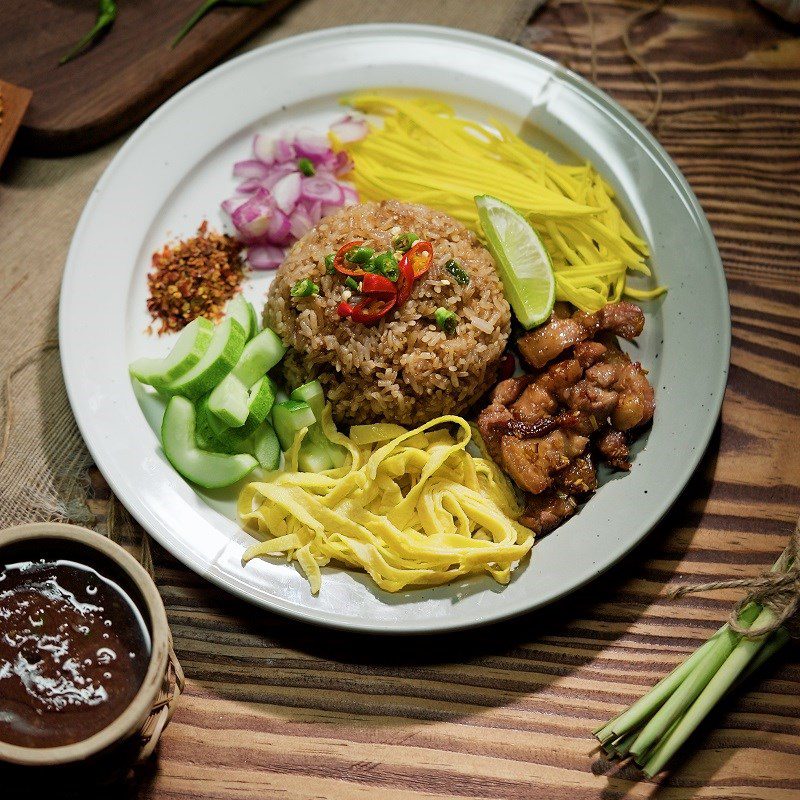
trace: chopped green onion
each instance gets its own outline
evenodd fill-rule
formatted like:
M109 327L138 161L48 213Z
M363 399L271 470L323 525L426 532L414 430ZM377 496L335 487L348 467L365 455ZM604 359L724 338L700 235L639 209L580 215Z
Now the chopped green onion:
M315 175L316 171L314 166L310 159L303 157L297 160L298 169L306 176L311 176Z
M330 253L325 257L324 261L327 274L333 274L335 271L334 262L336 253Z
M359 292L359 284L352 276L348 276L344 282L346 287L350 289L355 292Z
M449 335L454 332L458 323L458 318L455 313L443 307L438 307L435 312L435 320L438 327Z
M416 234L409 232L405 232L395 237L392 241L392 248L403 253L407 252L419 238Z
M470 279L468 275L457 261L453 259L449 259L444 266L446 271L452 275L458 284L465 286L469 285Z
M319 292L319 287L309 278L308 278L297 281L291 288L290 293L292 297L305 297L318 294Z
M349 250L345 255L345 260L351 263L360 264L366 264L370 262L375 252L373 248L361 246Z

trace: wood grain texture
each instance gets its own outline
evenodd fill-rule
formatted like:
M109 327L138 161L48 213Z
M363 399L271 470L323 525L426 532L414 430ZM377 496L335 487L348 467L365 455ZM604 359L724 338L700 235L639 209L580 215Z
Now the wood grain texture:
M4 1L0 3L0 76L34 90L34 98L20 136L25 150L42 155L55 155L90 150L138 123L176 91L212 66L288 5L293 0L269 0L263 7L239 8L223 5L203 18L179 46L171 50L170 43L201 0L142 0L118 3L119 11L112 28L90 49L70 63L59 66L59 59L93 26L97 9L97 0L58 2L51 0Z
M11 84L0 80L0 167L4 160L21 123L31 99L31 93L29 89Z
M663 10L635 28L631 38L664 81L664 105L653 129L691 182L714 228L729 280L733 318L732 367L722 417L705 459L674 509L645 542L601 579L548 609L503 624L457 635L395 639L351 635L299 625L245 604L204 582L156 547L156 574L189 685L160 747L159 759L116 792L126 797L311 800L431 800L438 798L617 800L621 798L795 800L800 794L800 651L792 644L761 676L730 700L666 774L648 783L629 767L617 768L595 753L589 731L631 703L711 634L726 616L736 595L726 591L676 602L663 599L666 586L686 580L753 576L769 566L784 546L800 508L800 234L800 42L795 31L746 0L669 1ZM633 3L589 2L598 35L598 84L643 118L652 103L652 83L627 57L619 39L626 17L643 6ZM581 2L552 3L529 24L522 43L590 76L588 26Z

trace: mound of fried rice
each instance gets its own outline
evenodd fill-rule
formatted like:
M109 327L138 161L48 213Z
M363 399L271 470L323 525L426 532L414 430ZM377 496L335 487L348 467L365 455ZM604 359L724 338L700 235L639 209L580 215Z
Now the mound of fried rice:
M292 247L269 289L263 322L279 334L289 349L282 363L287 384L292 387L318 378L332 407L336 422L343 425L382 421L414 426L446 413L461 413L493 384L510 330L510 310L491 256L472 233L450 216L420 205L389 201L348 207L324 219ZM324 258L351 240L362 239L378 252L390 249L392 238L402 232L412 232L433 244L434 260L430 271L416 283L408 301L371 327L338 316L337 305L352 298L340 274L327 275ZM437 307L450 308L458 317L457 329L449 335L437 327L434 316ZM319 286L319 294L300 298L291 297L290 289L298 280L310 278ZM459 285L443 266L454 258L471 279L467 286Z

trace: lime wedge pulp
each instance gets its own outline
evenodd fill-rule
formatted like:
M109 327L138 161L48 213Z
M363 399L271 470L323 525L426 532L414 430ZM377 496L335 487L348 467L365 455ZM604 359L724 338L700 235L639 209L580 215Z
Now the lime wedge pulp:
M545 322L552 312L555 298L555 281L550 258L541 240L525 218L509 205L489 195L482 195L475 198L479 219L499 272L507 298L520 323L528 330Z

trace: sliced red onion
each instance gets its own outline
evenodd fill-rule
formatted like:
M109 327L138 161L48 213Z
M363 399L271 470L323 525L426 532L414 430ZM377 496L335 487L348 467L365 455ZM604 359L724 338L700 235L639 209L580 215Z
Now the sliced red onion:
M266 234L269 235L269 231L273 224L272 218L274 217L271 197L266 190L260 189L231 212L231 220L244 242L253 242L257 241Z
M253 141L253 153L256 159L266 164L270 164L274 162L273 144L271 139L263 134L255 134Z
M341 188L343 195L343 206L349 206L358 204L359 200L358 192L352 187L345 184L341 184Z
M241 179L255 179L262 180L269 175L269 166L260 160L251 159L234 163L233 172L234 176Z
M349 114L334 122L330 127L330 131L343 143L355 142L360 141L365 138L368 132L368 125L364 118Z
M296 205L301 193L301 178L300 174L296 172L292 172L279 179L272 188L272 196L277 207L286 214L290 214Z
M270 270L275 269L280 266L284 259L284 253L283 249L273 245L255 245L248 248L246 252L246 257L247 261L252 268L256 270Z
M237 196L222 201L221 206L224 212L230 216L232 215L234 210L243 202L243 198L241 196Z
M254 193L264 186L261 180L254 178L249 178L238 185L236 188L237 193L246 195Z
M302 178L301 196L306 199L312 201L318 200L324 204L333 205L341 205L344 198L342 187L332 179L321 176L314 176Z
M272 155L274 160L280 163L284 163L296 159L296 154L295 149L291 142L281 138L276 138L272 144Z
M307 210L299 204L290 215L290 227L291 235L296 239L300 239L306 233L313 228L315 223Z
M312 130L306 129L302 129L296 135L294 141L294 147L296 152L299 156L306 157L314 161L324 156L330 149L330 144L327 137Z
M270 174L261 183L264 188L270 190L285 176L293 173L299 175L295 162L290 162L286 163L273 165L270 169Z
M321 201L316 201L308 205L308 201L304 201L307 205L307 210L314 226L322 219L322 205Z
M291 241L291 223L289 217L284 213L278 209L274 209L273 213L271 214L266 232L266 239L271 243L277 245L288 245Z

